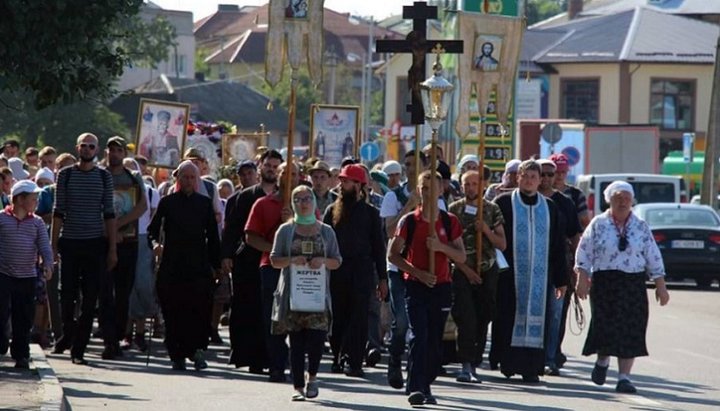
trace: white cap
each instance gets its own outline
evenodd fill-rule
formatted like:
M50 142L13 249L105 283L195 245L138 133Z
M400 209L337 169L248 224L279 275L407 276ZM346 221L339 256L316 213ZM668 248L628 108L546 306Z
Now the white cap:
M21 180L28 179L30 175L29 172L24 169L24 163L22 159L15 157L11 157L13 158L8 159L8 166L11 170L13 174L13 178L16 180Z
M539 159L535 161L541 166L541 167L546 165L551 167L554 169L558 168L557 167L556 164L552 161L548 159Z
M459 162L457 167L461 169L465 166L464 165L470 162L473 162L479 165L479 159L477 155L472 154L468 154L464 156L463 156Z
M609 204L612 196L618 192L624 191L630 193L632 198L634 198L634 190L631 184L621 180L617 180L608 185L603 192L605 201Z
M35 181L37 182L42 179L44 179L49 180L54 183L55 181L55 175L53 171L46 167L44 167L37 171L35 177Z
M11 192L11 196L14 197L21 194L26 193L38 193L42 191L35 183L29 180L22 180L15 183L12 187Z
M390 160L388 161L387 161L383 164L382 171L386 173L388 176L392 174L398 174L402 173L402 167L399 162L398 162L394 160Z

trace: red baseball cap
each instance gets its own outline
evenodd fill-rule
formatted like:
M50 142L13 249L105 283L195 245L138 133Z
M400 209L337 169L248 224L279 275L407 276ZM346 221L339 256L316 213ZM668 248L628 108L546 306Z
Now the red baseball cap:
M553 162L555 164L557 172L558 171L567 171L569 168L569 164L568 159L564 154L560 153L555 153L557 154L552 154L549 158L549 160Z
M339 178L346 178L363 184L367 184L367 177L365 169L361 166L356 164L350 164L343 167L339 175Z

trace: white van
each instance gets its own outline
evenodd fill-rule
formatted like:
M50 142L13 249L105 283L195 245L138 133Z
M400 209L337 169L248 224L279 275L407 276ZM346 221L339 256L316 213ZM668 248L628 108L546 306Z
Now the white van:
M617 180L626 181L632 185L635 193L635 203L646 203L667 202L672 203L687 202L684 179L678 176L650 174L592 174L577 176L576 186L586 195L588 209L593 216L605 211L610 206L605 202L603 192L608 185Z

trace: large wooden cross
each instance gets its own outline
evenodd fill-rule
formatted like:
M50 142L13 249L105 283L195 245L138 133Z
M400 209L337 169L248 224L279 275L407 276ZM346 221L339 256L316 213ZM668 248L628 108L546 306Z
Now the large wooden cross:
M376 40L376 52L381 53L391 52L396 53L413 53L413 62L408 71L408 90L412 90L412 97L411 104L406 107L406 111L411 113L411 123L415 125L424 124L425 120L419 85L425 78L425 56L438 46L446 53L459 54L463 53L463 40L426 40L427 20L437 18L437 6L428 6L426 2L415 1L412 6L403 6L403 19L413 19L413 30L407 36L405 40Z

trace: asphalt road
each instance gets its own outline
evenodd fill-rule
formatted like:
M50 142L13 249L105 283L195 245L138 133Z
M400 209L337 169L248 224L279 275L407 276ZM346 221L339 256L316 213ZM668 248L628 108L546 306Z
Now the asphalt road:
M614 392L617 366L613 361L606 386L597 387L588 379L594 359L580 356L585 333L576 336L568 332L564 348L569 360L560 377L545 377L541 383L532 385L523 384L517 379L506 379L497 371L481 370L483 384L467 385L454 382L454 377L441 377L432 388L440 404L426 409L457 410L693 410L720 410L720 358L717 354L720 341L720 289L716 284L711 290L699 290L689 285L672 285L670 305L663 307L654 302L653 289L648 290L651 301L648 347L651 356L637 359L632 378L639 390L638 395L621 395ZM265 378L226 366L228 347L211 347L209 368L202 372L173 372L160 342L154 342L149 368L145 366L145 355L131 350L121 361L104 361L99 358L101 347L94 339L86 358L92 362L90 367L72 365L67 355L49 355L49 360L59 377L73 410L212 410L216 409L261 410L295 409L300 410L332 409L363 410L409 409L406 396L385 384L385 363L367 371L367 378L362 380L329 373L329 361L325 359L320 371L320 395L317 400L290 404L291 384L269 384ZM459 367L452 365L447 367L452 374ZM589 318L589 308L585 302L585 309Z

